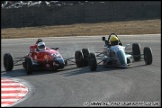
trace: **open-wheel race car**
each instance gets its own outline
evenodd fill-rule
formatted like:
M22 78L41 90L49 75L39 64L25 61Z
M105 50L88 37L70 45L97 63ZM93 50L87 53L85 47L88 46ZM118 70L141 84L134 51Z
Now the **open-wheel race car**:
M30 50L29 54L25 55L27 56L14 58L12 54L10 53L6 53L4 54L3 59L4 67L6 71L12 71L12 70L14 66L23 65L23 68L26 70L27 74L32 74L34 70L38 69L47 70L54 70L61 69L65 67L66 64L67 66L66 62L59 52L58 49L60 48L53 48L45 47L45 50L39 51L35 51L37 50L36 46L32 45L31 47L30 45ZM41 45L40 47L42 47Z
M88 52L90 51L86 48L81 49L83 50L79 50L75 51L75 59L77 67L80 67L89 66L90 70L93 71L97 69L97 65L101 64L101 62L104 67L114 67L123 68L127 68L130 64L140 60L144 59L146 65L151 65L152 63L153 58L152 57L152 51L150 47L144 47L143 52L142 54L141 51L141 46L139 43L127 44L124 46L118 37L115 33L111 33L108 38L108 40L107 41L105 37L102 37L102 39L105 43L104 47L102 52L97 52L93 53L94 52ZM113 48L112 43L110 43L110 40L112 37L118 39L118 45L114 47ZM98 62L97 58L98 58L102 59ZM132 46L132 48L128 48L130 47L128 46ZM129 49L128 51L126 50ZM129 50L131 49L131 51ZM96 55L94 54L96 53Z

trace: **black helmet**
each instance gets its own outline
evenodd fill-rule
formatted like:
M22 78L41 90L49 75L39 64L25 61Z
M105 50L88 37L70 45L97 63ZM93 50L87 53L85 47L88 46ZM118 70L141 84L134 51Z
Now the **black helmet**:
M39 38L36 42L37 45L39 42L43 42L43 40Z

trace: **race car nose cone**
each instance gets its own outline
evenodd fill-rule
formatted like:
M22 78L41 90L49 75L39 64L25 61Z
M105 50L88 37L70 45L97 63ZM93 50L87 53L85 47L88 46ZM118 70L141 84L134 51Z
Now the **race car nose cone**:
M60 69L61 68L64 68L65 64L64 60L61 58L55 58L54 62L58 64L59 64Z

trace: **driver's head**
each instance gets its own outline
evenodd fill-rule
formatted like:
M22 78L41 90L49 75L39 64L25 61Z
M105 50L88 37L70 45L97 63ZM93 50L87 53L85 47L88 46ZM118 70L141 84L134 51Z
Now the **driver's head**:
M119 44L119 40L118 37L117 37L114 35L112 35L110 39L111 45L118 45Z
M39 51L42 51L46 49L45 43L43 42L39 42L37 45Z

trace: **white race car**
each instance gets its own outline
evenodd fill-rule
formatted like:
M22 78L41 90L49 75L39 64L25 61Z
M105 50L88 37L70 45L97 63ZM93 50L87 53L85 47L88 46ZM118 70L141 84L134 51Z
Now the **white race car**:
M131 49L128 47L132 45L130 44L126 44L124 47L122 44L119 38L119 46L118 46L120 50L116 51L115 52L115 48L110 48L112 47L109 41L112 35L115 35L116 37L118 36L114 33L111 33L108 38L108 40L107 41L105 37L102 37L102 39L105 43L104 47L102 52L96 52L96 53L100 53L95 55L95 53L89 51L87 48L82 49L82 51L79 50L75 52L75 58L77 67L89 66L90 70L92 71L96 70L97 66L97 65L102 63L105 67L112 67L127 68L130 64L134 62L139 61L142 59L146 60L145 61L145 64L148 65L152 64L152 51L150 47L144 47L143 52L143 54L141 54L141 47L139 43L134 43L133 42L132 47L130 52L127 52L127 48ZM102 60L97 63L97 58L102 58ZM114 52L114 56L110 55L110 51L113 52Z

